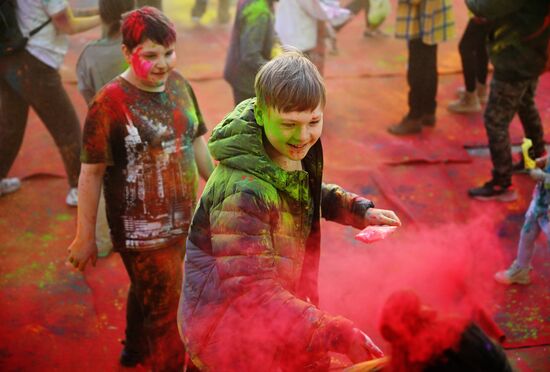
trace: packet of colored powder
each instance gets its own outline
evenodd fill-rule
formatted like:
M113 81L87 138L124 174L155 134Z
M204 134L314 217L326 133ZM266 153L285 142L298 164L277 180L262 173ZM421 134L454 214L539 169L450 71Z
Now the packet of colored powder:
M385 239L388 235L395 231L397 227L395 226L387 226L384 225L380 226L368 226L356 235L354 238L365 243L371 243L376 241Z

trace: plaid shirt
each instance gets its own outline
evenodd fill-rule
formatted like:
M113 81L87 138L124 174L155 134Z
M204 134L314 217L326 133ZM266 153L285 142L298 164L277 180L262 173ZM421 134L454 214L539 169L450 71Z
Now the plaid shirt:
M455 28L454 17L452 7L452 0L399 0L397 10L395 33L396 38L409 40L421 38L424 43L432 45L448 40L454 36Z

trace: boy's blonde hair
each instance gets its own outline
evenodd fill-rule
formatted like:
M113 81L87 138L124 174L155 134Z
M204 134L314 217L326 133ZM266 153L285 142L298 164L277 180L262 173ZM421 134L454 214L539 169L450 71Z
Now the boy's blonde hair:
M302 54L296 51L291 51L282 54L265 64L258 73L255 80L255 91L258 105L265 108L270 107L284 113L298 111L296 112L312 111L320 105L324 108L326 101L326 94L324 81L314 64L310 61Z

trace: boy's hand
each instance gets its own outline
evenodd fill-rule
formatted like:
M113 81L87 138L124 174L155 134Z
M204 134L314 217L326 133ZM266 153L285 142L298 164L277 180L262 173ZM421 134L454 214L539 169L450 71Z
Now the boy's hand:
M368 208L365 214L365 220L367 225L384 225L397 226L401 226L401 221L393 211L374 208Z
M92 265L95 266L97 259L98 251L95 239L90 239L83 241L77 238L71 244L68 249L69 255L67 260L73 267L83 272L85 268L87 263L91 258Z
M380 358L384 356L383 352L376 346L369 336L368 336L360 330L356 328L353 329L354 336L347 355L353 363L358 363L377 358Z

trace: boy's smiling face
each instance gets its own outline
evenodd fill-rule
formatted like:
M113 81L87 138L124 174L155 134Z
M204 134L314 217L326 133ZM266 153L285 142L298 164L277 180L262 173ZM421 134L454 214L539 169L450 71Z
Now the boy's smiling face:
M303 160L310 149L318 140L322 134L323 122L323 108L319 105L312 111L304 111L282 112L270 107L262 111L261 125L263 125L265 134L269 143L266 143L266 150L269 155L277 164L281 165L280 160L287 159L296 162Z
M147 39L130 51L123 45L123 51L127 61L130 65L136 81L144 90L163 88L170 73L175 66L176 61L175 44L166 47Z

